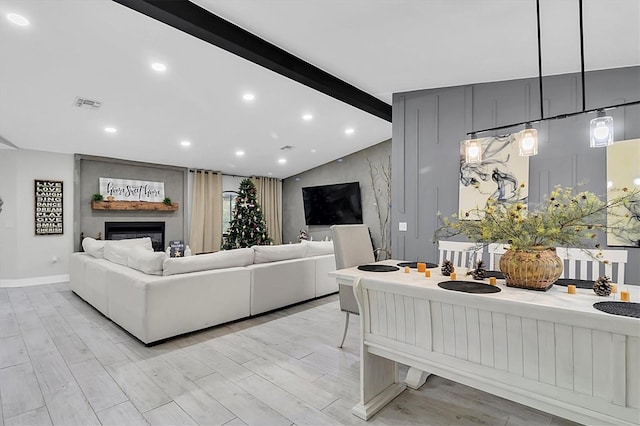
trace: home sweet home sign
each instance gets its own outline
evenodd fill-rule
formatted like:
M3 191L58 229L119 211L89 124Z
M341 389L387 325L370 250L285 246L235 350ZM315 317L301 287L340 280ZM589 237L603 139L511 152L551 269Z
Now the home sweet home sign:
M41 180L34 180L35 200L35 235L52 235L63 234L63 181Z

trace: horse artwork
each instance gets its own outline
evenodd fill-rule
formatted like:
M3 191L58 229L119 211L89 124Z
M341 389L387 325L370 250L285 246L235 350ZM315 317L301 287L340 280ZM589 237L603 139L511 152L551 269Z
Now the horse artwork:
M528 187L527 182L529 171L529 158L520 156L517 141L517 135L512 134L502 136L488 137L479 139L482 149L482 160L477 163L465 163L464 156L464 140L461 144L459 188L459 215L460 219L477 220L481 218L476 215L486 206L487 199L492 198L498 203L521 201L526 205L528 197Z

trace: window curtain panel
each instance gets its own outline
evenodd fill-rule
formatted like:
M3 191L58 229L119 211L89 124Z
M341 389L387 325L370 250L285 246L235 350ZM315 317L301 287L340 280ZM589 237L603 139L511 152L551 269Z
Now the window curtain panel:
M195 171L193 187L191 227L189 242L191 251L195 253L211 252L220 250L222 239L222 173L203 171Z
M253 177L252 180L257 190L257 199L262 208L265 220L269 233L269 237L273 240L273 244L282 244L282 182L277 179L265 177Z

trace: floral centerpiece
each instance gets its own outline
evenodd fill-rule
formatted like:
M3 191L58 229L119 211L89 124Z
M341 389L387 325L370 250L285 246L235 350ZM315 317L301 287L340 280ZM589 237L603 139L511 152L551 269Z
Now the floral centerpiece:
M480 220L465 220L454 215L452 219L442 218L443 225L436 231L437 237L448 237L461 234L480 244L503 243L510 248L500 261L500 267L509 286L547 290L558 279L562 272L562 262L555 254L555 246L590 248L599 249L598 234L607 229L606 215L613 208L637 200L640 192L638 188L631 190L625 188L615 191L615 196L609 197L609 201L604 201L592 192L579 191L574 188L557 186L545 200L533 209L528 209L523 201L499 202L492 198L488 199L485 206L465 213L465 217L480 217Z

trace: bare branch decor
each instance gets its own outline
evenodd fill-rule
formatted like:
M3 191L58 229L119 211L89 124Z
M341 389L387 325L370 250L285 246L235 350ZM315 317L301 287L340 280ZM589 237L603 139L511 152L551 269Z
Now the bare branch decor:
M391 216L391 156L389 155L386 159L378 163L374 163L367 155L366 158L369 168L370 185L373 191L377 214L381 240L378 248L383 250L387 256L387 258L391 258L390 218Z

